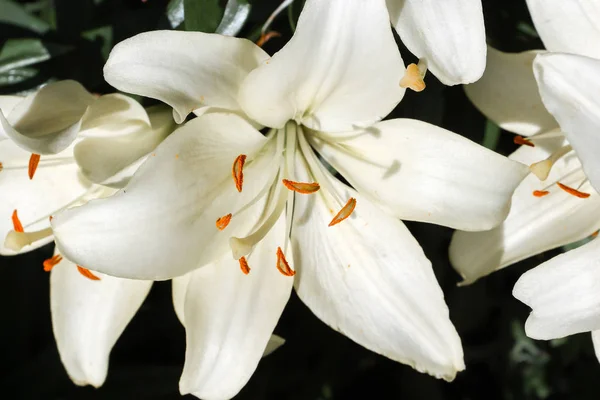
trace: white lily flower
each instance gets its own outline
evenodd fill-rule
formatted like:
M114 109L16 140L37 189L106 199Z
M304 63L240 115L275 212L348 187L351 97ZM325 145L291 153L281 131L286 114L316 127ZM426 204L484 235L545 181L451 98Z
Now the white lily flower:
M597 88L593 65L596 61L583 57L555 55L538 50L509 55L489 47L487 68L481 80L465 87L466 94L480 111L504 129L530 138L516 138L519 143L535 144L535 148L523 146L508 158L531 165L532 173L517 189L513 197L511 211L503 224L496 228L476 235L468 232L455 232L450 248L450 256L453 266L463 277L466 284L530 256L583 239L600 229L600 200L592 178L594 157L586 157L582 165L577 156L592 152L597 145L593 138L594 131L582 125L569 125L574 100L583 97L591 100ZM576 0L567 4L559 0L528 0L528 5L534 22L542 40L549 50L600 56L600 30L591 23L600 17L600 7L589 2ZM583 198L572 195L556 186L557 181L590 196ZM572 76L565 80L557 79L555 71L571 71ZM540 194L548 190L550 194L537 198L533 193ZM555 68L543 67L544 63L553 64ZM586 115L592 115L595 111L588 109ZM572 144L577 154L570 149ZM570 132L578 134L576 139ZM574 108L584 107L580 104Z
M182 276L190 282L175 286L185 300L184 314L188 344L180 391L208 399L231 398L244 386L252 374L294 286L301 299L323 321L369 349L433 375L451 380L464 367L461 346L430 264L417 242L397 217L477 230L488 229L499 223L509 210L507 200L527 169L450 132L416 120L379 121L399 102L405 91L398 86L404 72L383 0L308 0L291 41L272 58L248 40L191 32L149 32L117 44L104 68L107 81L120 89L159 99L173 106L175 118L182 122L191 111L201 115L174 132L141 167L126 187L114 196L63 212L52 220L59 248L68 258L97 271L127 278L155 280ZM315 150L357 188L344 185L328 171ZM256 129L257 125L271 128L265 136Z
M387 0L391 20L402 41L411 52L420 59L421 69L427 68L443 83L447 85L467 84L477 81L484 73L486 58L486 38L481 0Z

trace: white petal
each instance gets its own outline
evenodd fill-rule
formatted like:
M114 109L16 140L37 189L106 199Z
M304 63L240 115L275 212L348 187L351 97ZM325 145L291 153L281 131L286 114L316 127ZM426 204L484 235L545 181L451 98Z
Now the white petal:
M263 357L270 355L284 344L285 344L285 339L277 335L272 335L263 353Z
M558 256L523 274L514 287L513 294L517 299L531 307L532 311L526 323L525 328L527 335L535 339L542 339L546 340L563 337L577 333L591 331L600 329L600 240L594 240L585 245L569 252Z
M300 299L325 323L368 349L437 377L452 380L458 371L464 370L463 355L460 340L448 316L448 309L429 262L416 241L401 221L384 213L366 199L336 180L333 184L339 199L357 198L356 208L349 218L332 227L327 226L340 209L333 209L334 205L322 183L322 189L313 196L301 195L296 196L292 237L295 267L298 272L295 287ZM314 178L300 165L298 180L311 182Z
M594 330L596 331L592 331L592 338L595 354L600 363L600 330Z
M0 136L7 136L24 149L32 153L43 154L55 154L65 149L75 140L81 125L81 119L86 111L88 106L94 102L94 97L75 81L67 80L49 84L24 99L14 107L7 116L0 112Z
M385 5L383 0L307 0L300 16L296 31L286 46L263 65L248 76L240 91L240 101L247 114L258 122L271 127L283 127L287 120L293 120L311 128L332 132L350 130L357 126L367 126L385 117L402 98L405 90L398 86L404 72L404 66L393 37Z
M110 198L91 202L83 207L75 208L55 216L52 222L57 243L63 254L87 268L127 278L160 280L182 275L228 251L228 237L238 234L245 236L256 219L249 218L262 211L261 203L233 219L223 233L216 228L215 221L226 214L234 212L256 196L268 184L270 169L278 166L273 146L265 147L265 154L256 155L268 140L243 119L233 114L207 114L189 122L168 137L153 153L137 172L126 187ZM247 154L248 160L244 172L244 188L242 193L237 192L231 174L233 162L239 154Z
M283 246L285 220L283 216L279 222L259 244L248 260L251 271L247 276L243 274L237 261L228 254L224 255L219 262L206 266L194 272L189 283L185 301L186 359L180 383L181 394L193 393L197 397L208 400L219 399L228 399L236 395L249 380L262 356L291 292L294 278L282 275L276 268L276 246Z
M600 28L597 23L600 18L600 5L597 1L583 0L571 0L567 2L563 0L527 0L528 7L537 31L547 49L552 52L564 52L578 54L596 58L600 58Z
M104 382L107 374L109 355L113 346L146 297L152 285L152 281L129 280L116 278L98 273L99 281L90 280L79 273L75 264L63 258L62 262L55 266L51 273L51 307L53 328L61 360L71 379L78 385L91 385L99 388Z
M149 119L149 124L132 123L133 128L128 134L112 136L110 126L100 125L94 129L96 137L87 138L79 142L75 148L74 155L83 175L94 183L103 184L127 167L154 150L175 128L175 124L172 118L171 110L165 107L159 106L148 109ZM123 177L117 181L123 184ZM106 132L104 136L100 134Z
M537 56L534 65L534 71L542 98L547 109L553 114L570 143L576 151L582 163L587 176L596 190L600 191L600 135L600 60L579 56L563 54L547 54Z
M486 55L485 32L481 0L387 0L391 20L402 41L411 52L420 59L425 59L429 69L443 84L452 85L470 83L479 79L484 71Z
M500 224L509 212L510 199L514 190L528 172L526 166L509 160L461 136L422 121L407 119L395 119L379 123L346 141L332 142L314 140L318 151L361 193L382 206L392 214L402 219L430 222L464 230L486 230Z
M540 97L532 66L533 60L540 51L530 51L519 53L504 53L489 47L487 55L487 66L481 79L475 83L465 86L465 91L468 97L483 114L504 129L518 134L528 136L547 131L558 126L554 118L546 109Z
M573 152L555 163L547 180L542 182L532 173L516 189L508 217L501 225L494 229L484 232L466 232L458 231L454 234L449 251L451 263L464 279L464 283L471 283L480 278L502 268L539 253L583 239L600 228L600 197L587 182L579 189L592 195L584 200L571 195L554 186L549 189L550 194L542 198L533 196L533 191L542 189L548 184L559 180L572 187L577 187L585 178L583 171L573 174L581 166ZM545 159L549 154L538 146L534 148L523 146L510 158L532 159L529 163Z
M149 127L151 123L148 115L140 103L128 96L116 93L102 96L93 102L83 117L81 128L81 135L87 137L99 136L103 137L110 136L117 136L126 134L141 127Z
M15 106L23 100L23 97L19 96L10 95L6 95L4 96L0 96L0 109L4 115L8 115L12 110Z
M175 312L181 324L185 326L184 309L185 311L185 298L189 282L190 282L193 272L177 277L172 280L172 298Z
M0 174L0 190L2 194L0 198L0 254L5 255L16 254L13 250L4 247L4 238L13 228L11 217L14 210L18 210L18 215L26 230L31 232L49 227L49 216L59 209L83 196L91 188L91 183L80 176L72 155L72 149L63 152L55 156L43 156L32 180L28 178L28 166L30 154L9 141L2 141L0 145L0 160L2 167ZM22 249L22 251L31 251L52 241L52 235L48 237Z
M108 83L123 91L161 100L174 108L174 117L177 123L182 123L190 112L203 106L208 106L235 111L239 110L237 95L242 80L268 56L263 50L248 40L198 32L155 31L139 34L120 43L114 47L104 68L104 76Z

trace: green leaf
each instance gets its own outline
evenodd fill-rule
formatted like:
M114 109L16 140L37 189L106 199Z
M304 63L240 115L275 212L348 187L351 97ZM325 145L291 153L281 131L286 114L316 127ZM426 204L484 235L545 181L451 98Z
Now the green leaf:
M42 34L51 29L50 25L44 21L30 14L20 5L8 0L0 0L0 22L18 26L28 29L37 33Z
M71 49L70 47L61 45L45 44L39 39L27 38L29 39L11 39L6 41L0 52L0 73L4 73L14 69L31 65L48 60L52 57L63 53Z
M113 31L112 27L107 25L101 27L86 31L81 34L85 39L92 41L101 40L102 44L101 52L104 60L107 60L111 50L113 46Z
M190 31L198 31L211 33L215 33L224 14L224 11L219 4L219 0L184 0L185 26L185 30Z
M236 36L240 31L247 20L252 6L243 0L229 0L226 5L222 19L216 30L217 33L229 36Z
M488 149L495 150L498 144L500 136L501 131L500 127L490 120L487 120L486 123L484 135L482 145Z
M28 79L32 78L38 74L38 69L29 67L25 67L23 68L17 68L0 74L0 87L16 84L20 83Z

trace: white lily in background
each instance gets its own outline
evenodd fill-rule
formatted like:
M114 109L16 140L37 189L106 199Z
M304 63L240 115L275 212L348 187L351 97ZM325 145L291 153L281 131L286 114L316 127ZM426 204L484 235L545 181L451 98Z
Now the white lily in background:
M10 127L22 136L45 130L58 134L33 135L35 149L22 150L11 138L0 142L0 159L3 168L0 172L0 235L7 238L0 250L1 255L10 255L34 250L52 241L53 235L48 218L63 209L114 193L116 190L104 185L123 186L142 160L175 128L171 110L163 106L150 107L146 112L142 106L128 97L117 94L105 95L96 100L73 80L49 85L25 99L17 96L0 96L0 115L8 115L8 121L18 121ZM52 272L50 277L52 324L61 360L72 380L78 384L102 385L106 377L109 352L143 301L152 285L152 281L133 281L92 272L69 261L56 251L54 256L43 263L44 270ZM65 149L55 154L42 155L34 166L30 151L37 151L47 143L57 143L62 128L63 139L71 141ZM92 103L80 102L82 98L91 99ZM30 110L22 110L26 104Z
M465 87L466 94L480 111L504 129L529 138L516 137L517 142L527 144L508 157L532 166L532 172L515 191L509 216L503 224L493 230L476 234L468 232L456 232L450 245L450 259L456 270L463 276L465 284L474 282L481 277L536 254L586 238L600 229L600 196L586 180L586 172L590 178L590 170L583 171L578 156L582 151L573 142L577 155L568 146L573 139L567 134L568 143L555 118L556 114L540 96L539 82L534 75L533 60L545 51L537 50L514 54L504 53L489 47L487 68L481 80ZM567 4L559 0L528 0L529 9L540 37L549 51L563 51L600 58L600 31L595 23L600 17L600 7L589 2L576 0ZM560 190L558 182L580 192ZM589 81L581 79L581 85L589 85ZM579 71L574 76L583 76Z
M186 360L179 390L210 400L233 397L250 378L294 286L300 298L324 322L371 350L449 381L464 367L461 346L429 261L398 217L475 230L488 229L500 223L508 211L510 194L526 173L526 168L446 130L415 120L380 121L401 99L405 91L399 87L405 68L394 41L384 0L308 0L291 41L272 58L248 40L201 33L164 31L144 33L116 45L105 67L105 79L121 90L156 98L173 106L175 119L181 123L191 111L201 116L185 124L160 145L123 190L111 197L60 213L52 221L59 249L70 259L97 271L123 277L150 280L176 278L176 297L185 298ZM315 149L355 187L351 188L333 176L317 156ZM265 137L255 127L271 127Z
M519 279L513 291L514 296L532 308L532 312L526 323L526 333L531 337L539 339L554 339L578 333L591 331L596 353L600 357L600 287L598 283L600 276L600 241L595 239L579 248L554 258L526 273ZM600 163L598 153L600 146L600 60L578 55L556 53L537 56L534 65L534 70L540 86L541 97L547 108L557 120L562 130L581 159L582 167L596 191L600 190ZM598 209L595 214L587 216L598 221Z

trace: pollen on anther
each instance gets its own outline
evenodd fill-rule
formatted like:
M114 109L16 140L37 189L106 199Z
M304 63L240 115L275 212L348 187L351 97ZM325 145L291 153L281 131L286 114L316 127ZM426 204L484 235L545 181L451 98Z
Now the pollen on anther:
M77 266L78 272L83 276L91 280L96 281L100 280L100 278L92 273L91 271L78 265Z
M591 197L589 193L582 192L576 189L570 187L559 182L557 182L557 184L561 189L570 194L576 197L581 198L586 198Z
M0 171L4 170L3 169L3 165L0 161Z
M232 218L232 214L230 213L226 215L217 219L216 222L216 227L220 230L222 231L223 230L228 226Z
M15 209L12 214L12 219L13 227L14 231L22 233L24 232L24 229L22 224L18 216L18 213L16 209Z
M30 180L33 179L35 173L37 169L40 159L40 155L38 154L32 153L29 160L28 171L28 175Z
M521 136L518 136L518 135L514 137L513 142L518 145L525 145L531 147L535 147L534 143L527 139Z
M58 264L63 260L61 259L63 259L61 255L57 254L50 258L43 261L43 267L44 271L49 272Z
M239 261L240 268L242 272L246 275L247 275L250 273L250 269L251 270L245 257L241 257L238 261Z
M282 275L291 277L295 275L296 271L292 270L289 265L287 261L283 252L280 247L278 247L277 252L277 262L276 264L277 268Z
M543 197L549 194L550 193L549 191L541 190L536 190L534 191L533 192L533 196L538 197Z
M283 179L282 182L286 188L292 191L303 194L311 194L316 192L320 189L320 185L316 182L310 183L297 182L285 179Z
M599 233L600 235L600 230L597 230L590 235L591 238L595 238L598 237Z
M243 173L243 169L247 156L241 153L235 160L232 167L232 174L235 184L236 188L238 192L242 192L244 176Z
M354 210L356 206L356 199L354 198L350 198L346 204L331 221L328 226L330 227L335 225L343 221L349 217L352 213Z

